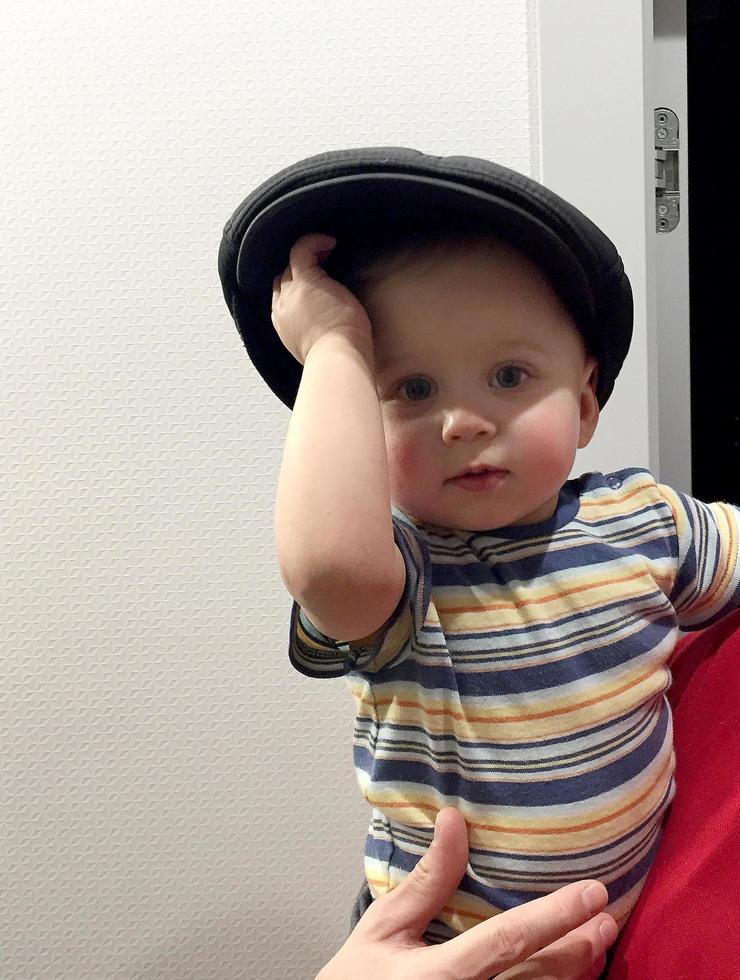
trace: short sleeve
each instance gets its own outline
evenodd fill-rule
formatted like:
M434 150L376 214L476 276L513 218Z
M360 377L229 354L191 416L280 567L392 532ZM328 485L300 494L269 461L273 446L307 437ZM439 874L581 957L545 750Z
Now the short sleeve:
M394 611L370 645L362 645L362 641L340 643L319 631L310 621L298 603L294 601L291 614L289 649L290 661L299 672L312 677L339 677L354 671L377 672L382 669L389 669L406 659L413 640L421 631L429 604L431 580L429 550L420 532L393 514L394 539L404 560L406 574L404 591Z
M689 629L708 626L740 605L740 569L738 551L738 542L740 534L740 508L721 502L707 504L663 485L658 485L659 492L672 511L676 529L677 551L677 572L669 598L676 612L680 626Z

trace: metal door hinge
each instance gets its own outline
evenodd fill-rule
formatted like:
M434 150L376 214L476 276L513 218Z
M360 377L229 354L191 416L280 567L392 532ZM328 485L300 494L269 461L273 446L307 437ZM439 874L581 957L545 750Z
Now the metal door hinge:
M655 144L655 188L656 232L667 233L676 229L680 219L679 196L679 124L677 115L669 108L656 108L654 112Z

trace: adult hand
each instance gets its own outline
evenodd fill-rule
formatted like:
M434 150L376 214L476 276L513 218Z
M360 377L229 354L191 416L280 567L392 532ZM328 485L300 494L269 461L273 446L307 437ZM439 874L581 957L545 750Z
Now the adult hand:
M315 980L486 980L495 975L501 980L590 980L598 977L605 964L604 950L616 939L617 925L607 913L598 914L608 903L607 891L601 883L590 880L570 884L549 895L497 915L449 941L429 947L422 938L427 925L455 893L466 868L468 857L467 827L462 813L448 806L437 814L433 844L411 872L396 888L372 903L340 951L320 972ZM583 895L587 890L591 904L587 905Z

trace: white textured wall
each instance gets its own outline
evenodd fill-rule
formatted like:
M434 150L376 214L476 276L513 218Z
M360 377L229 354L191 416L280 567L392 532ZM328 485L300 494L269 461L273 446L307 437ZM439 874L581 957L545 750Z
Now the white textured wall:
M222 225L254 185L301 156L350 145L408 145L431 153L484 155L538 177L535 0L480 0L457 4L378 0L374 3L133 0L4 0L0 68L3 232L0 238L0 340L2 352L2 673L0 717L0 976L11 980L305 980L341 945L361 873L367 811L354 782L351 752L352 704L343 682L318 683L294 673L286 658L289 608L272 551L272 505L288 413L254 372L223 302L216 265Z

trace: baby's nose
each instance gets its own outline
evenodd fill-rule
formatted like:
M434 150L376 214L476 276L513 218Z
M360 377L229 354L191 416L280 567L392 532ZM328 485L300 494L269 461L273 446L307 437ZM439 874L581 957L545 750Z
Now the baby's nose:
M458 410L448 413L443 426L443 439L451 441L464 439L491 438L497 433L497 426L493 420L485 417L478 413L467 410Z

